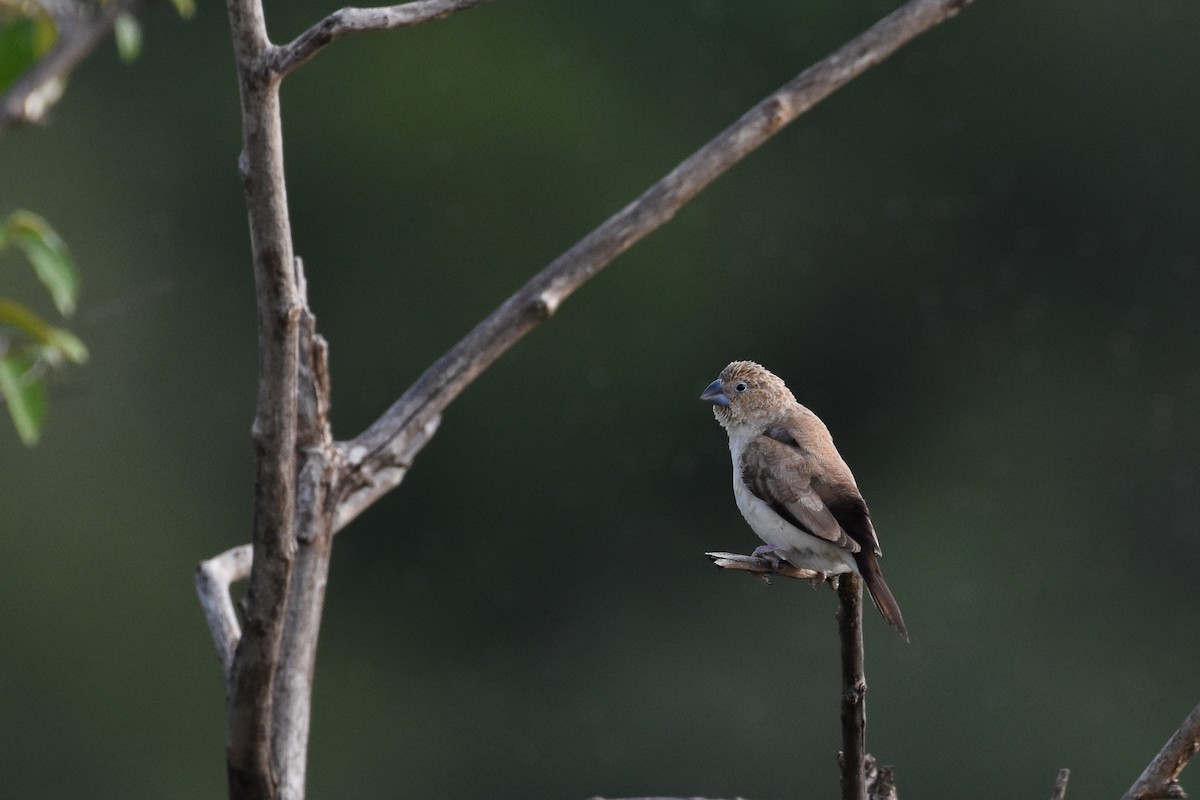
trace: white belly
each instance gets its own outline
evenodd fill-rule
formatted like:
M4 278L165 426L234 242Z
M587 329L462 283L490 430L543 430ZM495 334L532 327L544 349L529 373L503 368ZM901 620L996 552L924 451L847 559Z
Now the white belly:
M780 549L778 555L796 567L836 574L859 571L851 553L825 540L811 535L796 527L774 512L769 505L757 497L747 488L735 465L733 485L736 503L744 518L757 535L766 543Z

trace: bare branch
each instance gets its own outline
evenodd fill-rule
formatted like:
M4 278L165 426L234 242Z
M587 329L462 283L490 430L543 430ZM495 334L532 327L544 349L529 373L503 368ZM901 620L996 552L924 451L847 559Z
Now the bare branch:
M855 573L838 575L839 607L837 617L841 647L842 681L841 708L842 748L838 755L841 778L841 800L868 800L868 767L872 773L872 787L879 798L895 799L895 785L890 767L878 767L865 750L866 698L865 663L862 610L862 581ZM812 580L824 580L823 573L783 564L774 565L765 558L722 552L705 553L718 567L750 572L762 577L775 575Z
M260 0L227 0L241 99L243 146L240 162L250 231L257 304L259 365L256 410L252 431L256 453L256 481L252 540L254 556L244 610L243 634L233 665L228 703L227 750L228 778L231 798L274 798L277 778L272 772L272 703L295 551L295 485L297 458L299 322L302 308L294 260L285 187L278 79L261 69L262 59L270 46Z
M294 263L297 292L300 301L297 447L302 455L295 488L295 533L297 552L289 584L284 628L280 646L272 706L272 756L279 800L303 800L305 792L306 758L311 718L311 705L317 643L330 563L332 538L330 498L334 492L336 452L333 447L329 416L330 390L327 343L317 332L316 319L307 304L307 284L299 257Z
M298 496L312 502L312 513L306 514L297 533L299 545L289 589L286 622L279 652L279 665L274 687L275 697L272 706L272 754L275 775L279 778L279 800L303 800L305 792L306 759L311 717L311 708L316 652L331 555L332 533L326 503L334 471L330 462L323 454L313 453L306 459L298 480Z
M841 648L842 674L841 718L843 747L839 757L841 768L841 800L867 800L865 733L866 718L865 705L867 686L865 679L862 607L862 583L858 575L850 573L839 576L838 588L839 606L837 615Z
M1186 798L1185 794L1178 781L1178 776L1191 758L1200 750L1200 705L1194 708L1133 785L1125 794L1121 800L1158 800L1162 798Z
M240 627L230 592L230 585L249 576L251 567L252 551L251 545L243 545L229 550L200 564L196 570L195 583L201 606L208 624L221 664L224 677L228 688L235 652L241 636Z
M406 449L405 441L418 433L432 416L440 413L481 373L528 332L551 316L562 301L629 247L670 220L680 207L789 123L872 65L878 64L911 39L957 13L972 0L912 0L825 59L811 67L757 105L632 202L543 269L420 376L384 414L344 448L364 453L361 466L378 470L381 453Z
M304 32L289 44L274 48L268 57L267 68L282 77L309 60L334 40L353 34L389 30L417 25L446 17L453 13L483 4L486 0L417 0L407 3L388 7L366 8L343 8L331 14Z
M1050 800L1064 800L1065 798L1068 781L1070 773L1069 769L1063 768L1057 773L1055 785Z
M117 18L126 13L133 13L141 4L142 0L114 0L107 3L66 2L46 4L47 11L54 17L59 33L58 38L50 51L25 71L0 98L0 134L15 124L40 121L48 107L57 97L46 98L42 90L51 82L63 81L73 68L96 48L111 32Z

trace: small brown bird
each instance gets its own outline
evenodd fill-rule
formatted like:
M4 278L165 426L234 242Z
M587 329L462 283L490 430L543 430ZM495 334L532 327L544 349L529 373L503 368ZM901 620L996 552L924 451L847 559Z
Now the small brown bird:
M766 544L753 553L774 560L783 559L797 567L818 571L829 576L851 572L860 575L883 618L908 641L908 633L899 607L882 574L878 559L881 553L868 510L850 470L838 452L824 423L811 411L799 403L781 379L753 361L737 361L729 364L699 397L713 404L715 417L728 433L733 465L733 482L736 504L749 525Z

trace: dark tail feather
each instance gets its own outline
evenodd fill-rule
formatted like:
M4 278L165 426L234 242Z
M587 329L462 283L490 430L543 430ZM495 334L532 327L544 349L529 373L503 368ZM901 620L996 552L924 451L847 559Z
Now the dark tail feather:
M907 641L910 639L899 607L884 578L877 557L867 549L855 554L862 578L875 605L885 620Z

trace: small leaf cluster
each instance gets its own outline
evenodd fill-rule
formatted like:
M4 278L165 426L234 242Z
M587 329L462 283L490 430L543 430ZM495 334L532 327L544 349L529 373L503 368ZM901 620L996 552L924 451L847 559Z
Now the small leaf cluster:
M0 294L0 398L7 407L17 432L24 443L31 446L40 439L46 408L46 383L48 375L68 362L80 364L87 360L88 352L82 341L68 330L51 324L23 303ZM47 290L59 314L69 318L75 311L78 287L77 273L65 243L43 218L28 211L18 210L8 216L0 227L0 254L12 249L22 253L41 283Z
M38 0L0 0L0 93L4 92L30 68L49 53L59 41L60 31L55 16ZM118 54L127 63L134 61L142 51L142 27L132 12L124 11L113 22L113 34ZM61 97L65 88L66 74L51 75L25 99L25 116L31 120L40 120ZM57 5L59 15L71 13L86 19L88 13L96 14L98 8L115 0L71 0ZM194 0L170 0L181 18L190 18L195 12Z

